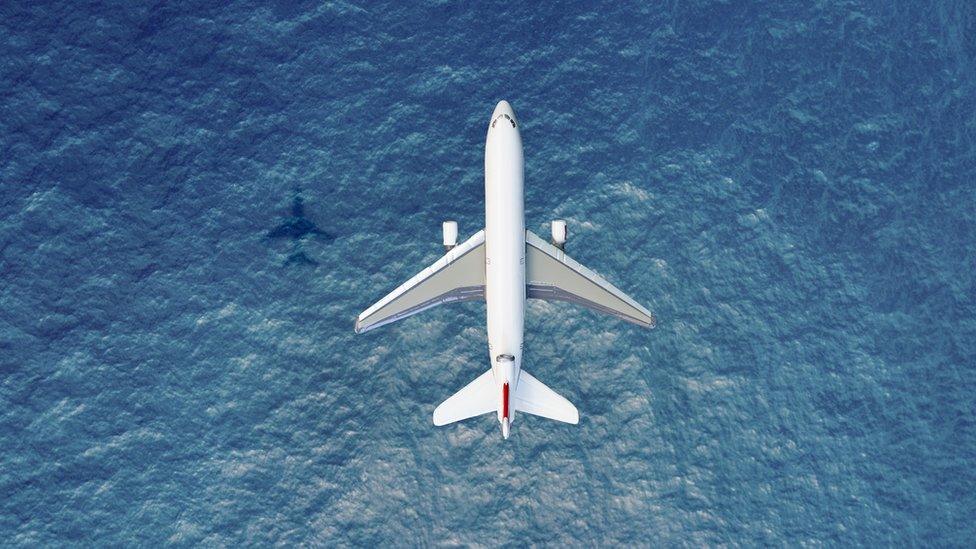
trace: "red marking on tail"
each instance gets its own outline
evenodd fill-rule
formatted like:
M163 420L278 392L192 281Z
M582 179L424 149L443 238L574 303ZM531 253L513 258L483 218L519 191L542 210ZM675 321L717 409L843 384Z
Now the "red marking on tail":
M509 384L505 383L503 386L503 418L509 418Z

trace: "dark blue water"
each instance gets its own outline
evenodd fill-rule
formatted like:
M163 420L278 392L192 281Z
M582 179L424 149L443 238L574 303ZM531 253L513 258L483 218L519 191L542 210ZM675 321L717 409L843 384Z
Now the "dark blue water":
M474 544L863 545L969 545L976 536L976 245L976 10L970 2L788 2L530 6L402 3L54 4L7 2L0 7L0 539L7 545ZM569 220L569 253L656 311L660 326L651 332L565 304L531 303L527 319L526 369L578 405L578 427L520 415L507 442L490 415L440 429L430 425L433 407L487 368L483 303L442 307L365 335L353 335L353 320L360 311L439 256L442 219L459 219L463 238L483 227L483 142L489 115L500 98L513 102L525 141L527 226L542 235L554 216ZM267 236L290 215L295 196L323 234Z

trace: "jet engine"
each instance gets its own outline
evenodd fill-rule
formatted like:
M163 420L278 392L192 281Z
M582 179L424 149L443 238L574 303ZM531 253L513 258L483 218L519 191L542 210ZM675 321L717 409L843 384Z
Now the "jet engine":
M567 225L565 220L553 220L551 223L551 233L552 243L561 250L563 250L568 237Z
M457 221L444 221L442 225L443 239L443 243L446 251L449 251L457 245L458 229Z

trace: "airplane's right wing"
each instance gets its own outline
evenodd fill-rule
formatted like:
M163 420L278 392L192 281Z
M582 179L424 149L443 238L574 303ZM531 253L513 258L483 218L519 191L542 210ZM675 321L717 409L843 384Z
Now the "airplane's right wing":
M567 301L601 312L615 316L629 322L650 328L654 327L656 322L651 312L598 275L569 257L561 250L545 241L530 231L526 231L526 262L525 269L527 297L539 299Z
M388 294L388 295L360 314L355 324L355 332L361 333L407 317L440 304L451 302L484 299L485 277L485 231L481 230L466 241L447 252L443 257Z

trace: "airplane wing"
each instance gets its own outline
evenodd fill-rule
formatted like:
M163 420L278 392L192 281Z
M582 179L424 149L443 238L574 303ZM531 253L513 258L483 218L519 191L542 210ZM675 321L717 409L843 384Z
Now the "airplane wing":
M526 294L528 298L567 301L601 312L615 316L629 322L650 328L654 327L656 322L651 312L598 275L569 257L561 250L545 241L530 231L526 231Z
M463 243L448 251L443 257L391 292L386 296L360 314L355 324L355 333L362 333L386 324L391 323L443 303L484 299L485 277L485 234L483 229Z

